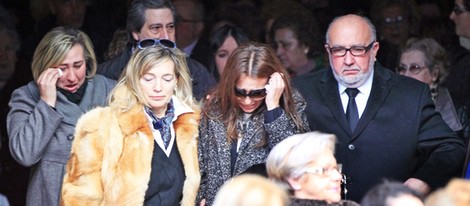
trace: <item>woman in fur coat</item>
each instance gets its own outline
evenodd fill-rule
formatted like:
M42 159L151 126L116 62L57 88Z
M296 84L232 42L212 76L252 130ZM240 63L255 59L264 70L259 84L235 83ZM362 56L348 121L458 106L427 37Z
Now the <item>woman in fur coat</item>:
M309 131L307 120L304 112L306 105L304 100L300 94L291 88L288 74L273 50L269 46L255 43L251 43L239 47L233 52L228 61L217 88L209 96L204 106L200 123L199 159L202 179L198 199L198 204L205 201L207 205L211 205L217 192L224 182L241 173L265 173L264 163L271 148L285 138L293 134Z
M174 43L168 40L145 39L138 43L138 49L132 56L120 80L111 94L109 107L95 109L86 114L79 120L72 149L71 157L67 164L61 199L63 205L162 205L167 206L180 205L194 205L199 184L200 178L197 156L197 144L199 109L192 96L191 81L186 64L184 53L177 49Z

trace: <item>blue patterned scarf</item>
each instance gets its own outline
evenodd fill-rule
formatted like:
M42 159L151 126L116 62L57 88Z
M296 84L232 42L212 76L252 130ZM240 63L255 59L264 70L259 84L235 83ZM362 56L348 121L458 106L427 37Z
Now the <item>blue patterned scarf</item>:
M145 107L145 110L150 117L152 118L152 122L154 129L159 131L160 133L165 146L165 148L167 148L170 142L171 138L171 131L172 121L174 117L174 109L172 100L170 100L169 104L168 102L168 107L164 117L160 118L157 118L153 112L149 107Z

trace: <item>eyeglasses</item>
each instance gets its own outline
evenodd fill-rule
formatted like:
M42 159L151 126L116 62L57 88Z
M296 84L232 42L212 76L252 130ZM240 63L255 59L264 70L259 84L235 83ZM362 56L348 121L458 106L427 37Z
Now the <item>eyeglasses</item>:
M155 39L152 38L148 39L144 39L138 42L137 41L137 46L139 49L143 49L149 47L153 47L157 45L160 45L167 48L176 48L176 43L173 42L173 41L166 39Z
M372 41L368 46L353 46L349 48L346 48L341 46L335 47L331 47L331 49L327 43L325 46L328 50L329 49L330 54L336 57L341 57L345 56L348 51L354 56L361 56L367 53L372 47L375 42L376 41Z
M339 172L337 173L342 174L342 164L336 164L338 165L334 167L322 168L307 168L305 171L305 173L321 175L326 176L330 176L335 173L333 172Z
M402 75L405 75L407 70L409 70L409 72L415 75L419 74L424 68L428 68L426 66L422 66L414 64L413 64L408 67L408 68L404 65L400 65L400 66L396 68L396 72Z
M251 90L251 91L247 93L245 89L243 89L235 88L235 96L240 99L244 99L244 98L248 97L254 100L260 100L266 97L266 90L264 87L263 89Z
M406 22L408 20L406 19L402 16L396 16L394 17L388 17L383 20L384 26L388 26L389 27L393 25L400 25Z
M467 12L467 10L456 4L455 6L454 4L454 7L452 11L458 16L459 15L463 13Z

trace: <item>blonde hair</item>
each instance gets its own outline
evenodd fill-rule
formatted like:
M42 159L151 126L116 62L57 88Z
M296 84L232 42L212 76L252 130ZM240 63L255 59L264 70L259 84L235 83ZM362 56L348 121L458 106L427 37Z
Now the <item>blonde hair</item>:
M316 132L308 132L306 133L293 135L285 139L276 145L271 151L268 156L266 163L267 172L270 178L277 182L281 186L286 189L292 190L291 185L287 182L287 178L298 178L302 176L309 164L317 158L319 154L326 150L334 151L336 139L335 135Z
M97 67L96 58L91 40L85 33L77 29L66 27L56 27L46 34L42 39L35 50L31 67L34 80L37 80L41 74L43 72L49 68L57 66L62 63L71 48L77 44L81 45L83 49L83 53L86 64L87 70L86 78L91 78L95 75Z
M175 89L174 95L180 99L185 104L195 110L199 108L193 97L191 80L184 53L182 53L178 48L168 48L160 46L156 46L138 50L136 50L131 57L123 73L116 86L111 93L109 101L109 104L118 108L123 111L128 111L136 105L141 104L148 106L147 99L140 85L140 78L153 67L167 61L172 61L175 66L175 72L177 80L177 85Z
M437 190L430 195L425 201L425 206L466 206L470 205L470 180L455 178L448 183L445 188Z
M287 206L289 203L289 198L286 192L273 182L259 175L245 174L233 178L224 184L218 192L215 198L213 206Z

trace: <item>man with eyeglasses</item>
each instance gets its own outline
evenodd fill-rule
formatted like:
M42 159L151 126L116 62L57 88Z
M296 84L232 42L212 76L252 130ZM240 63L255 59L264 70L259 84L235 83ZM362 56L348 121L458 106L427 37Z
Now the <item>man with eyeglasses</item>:
M99 65L97 72L112 79L118 79L135 49L142 49L146 46L153 46L153 41L147 39L164 39L162 46L176 47L175 26L176 12L172 3L170 0L134 0L128 10L126 29L129 34L129 43L121 54ZM188 66L192 79L193 93L196 99L200 99L204 97L209 89L215 85L215 81L213 77L202 64L190 58L186 58ZM158 40L155 43L161 44L163 42ZM177 32L187 32L182 29ZM144 40L143 44L138 43ZM170 40L173 44L169 43Z
M461 140L453 133L435 110L430 95L429 87L422 83L399 75L381 66L375 59L379 49L374 25L367 18L356 15L346 15L335 18L328 28L325 47L329 57L331 69L316 72L295 80L293 83L303 95L307 102L306 111L311 130L336 134L338 141L336 156L338 163L342 163L345 176L346 198L359 202L367 190L385 178L404 182L404 184L424 194L437 187L444 186L451 177L458 176L464 157L464 146Z

